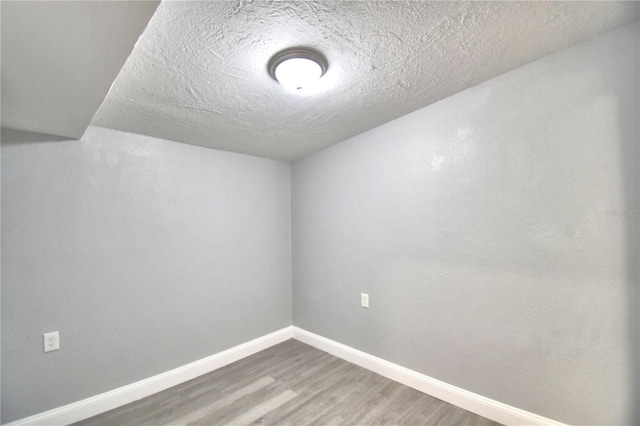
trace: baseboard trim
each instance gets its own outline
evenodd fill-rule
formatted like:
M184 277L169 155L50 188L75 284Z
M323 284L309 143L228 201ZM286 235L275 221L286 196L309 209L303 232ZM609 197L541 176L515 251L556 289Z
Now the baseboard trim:
M282 329L213 355L160 374L101 394L6 424L11 426L24 425L65 425L86 419L164 390L225 366L282 342L291 339L293 335L291 326Z
M519 409L465 390L329 339L294 326L290 326L216 354L157 375L89 398L6 424L5 426L66 425L83 420L159 392L225 366L292 338L300 341L410 387L482 416L506 425L534 425L567 426L562 423Z
M307 344L405 385L484 417L506 425L541 425L566 426L565 424L513 407L446 383L409 369L374 356L294 326L293 331L293 338Z

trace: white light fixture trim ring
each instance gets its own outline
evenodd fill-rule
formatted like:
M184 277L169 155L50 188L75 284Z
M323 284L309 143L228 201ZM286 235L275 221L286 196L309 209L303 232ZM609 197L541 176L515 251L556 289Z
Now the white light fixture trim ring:
M300 91L315 80L319 79L326 71L328 67L328 63L325 57L319 52L313 49L305 47L294 47L282 51L273 56L268 64L268 71L272 78L280 83L286 88L293 91Z

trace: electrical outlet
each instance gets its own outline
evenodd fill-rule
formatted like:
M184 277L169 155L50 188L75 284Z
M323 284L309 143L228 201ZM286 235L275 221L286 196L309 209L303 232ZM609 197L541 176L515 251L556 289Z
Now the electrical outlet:
M365 293L361 293L361 306L364 308L369 308L369 295Z
M60 348L59 337L59 333L60 332L56 331L55 332L47 333L44 334L44 352L48 352L52 351L57 350Z

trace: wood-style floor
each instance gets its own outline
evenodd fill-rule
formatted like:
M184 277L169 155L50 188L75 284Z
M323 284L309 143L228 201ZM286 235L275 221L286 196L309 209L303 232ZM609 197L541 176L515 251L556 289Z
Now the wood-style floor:
M284 425L498 425L496 423L429 396L295 340L290 340L190 381L151 396L78 423L78 425L244 425L249 424Z

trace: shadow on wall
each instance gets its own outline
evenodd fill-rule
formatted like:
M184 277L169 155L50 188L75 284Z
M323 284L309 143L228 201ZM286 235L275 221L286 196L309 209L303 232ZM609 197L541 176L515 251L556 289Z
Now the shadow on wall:
M1 143L9 145L14 144L42 143L47 142L58 142L75 140L71 138L46 134L29 132L25 131L10 129L6 128L2 128L0 137Z
M638 167L640 156L640 125L638 119L640 115L640 98L636 96L626 96L618 92L617 101L619 127L620 131L629 133L620 135L620 140L624 146L619 147L621 169L623 183L624 205L609 211L613 219L625 221L624 227L626 231L626 257L625 262L627 273L627 312L629 349L628 354L631 372L629 393L631 424L640 424L640 390L640 240L640 173ZM640 58L638 42L640 38L640 27L637 27L639 33L633 50L628 52L630 56L635 57L634 69L630 71L635 78L631 79L632 86L627 89L632 93L640 94Z

